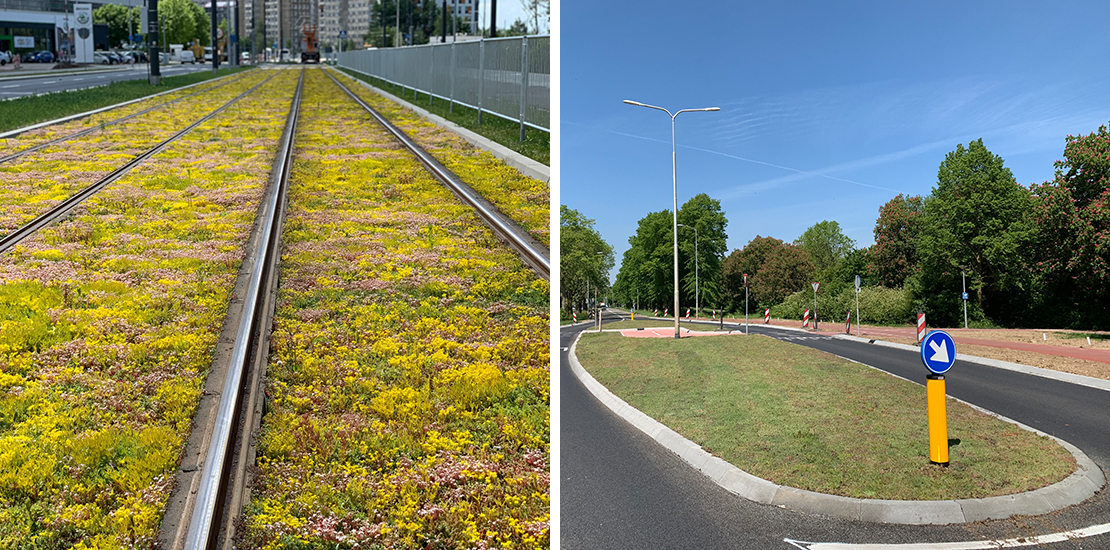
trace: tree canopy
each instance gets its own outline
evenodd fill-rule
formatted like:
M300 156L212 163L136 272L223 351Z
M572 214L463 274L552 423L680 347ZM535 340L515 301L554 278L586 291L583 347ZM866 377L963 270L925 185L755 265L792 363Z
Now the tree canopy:
M132 30L137 36L140 32L141 20L140 7L128 8L124 6L115 4L104 4L93 11L93 18L95 23L107 25L109 41L108 48L120 47L128 41L129 34Z
M836 268L838 264L855 246L854 241L842 233L838 221L822 221L807 229L794 243L806 251L813 263L819 278L827 278Z
M608 273L614 265L613 248L605 242L594 228L595 220L586 218L579 212L561 204L560 209L560 288L565 309L583 309L587 301L586 290L587 284L592 288L608 289Z

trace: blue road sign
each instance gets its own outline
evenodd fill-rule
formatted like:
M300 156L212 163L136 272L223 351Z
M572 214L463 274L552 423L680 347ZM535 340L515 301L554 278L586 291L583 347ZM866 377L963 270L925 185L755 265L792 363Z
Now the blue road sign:
M943 331L931 331L924 339L921 344L921 359L926 368L934 374L945 374L952 366L956 357L956 350L954 341L950 335Z
M968 294L967 292L963 292L962 294L962 298L964 301L968 300Z
M339 33L339 37L342 38L346 38L347 36L347 31L345 30L340 30Z

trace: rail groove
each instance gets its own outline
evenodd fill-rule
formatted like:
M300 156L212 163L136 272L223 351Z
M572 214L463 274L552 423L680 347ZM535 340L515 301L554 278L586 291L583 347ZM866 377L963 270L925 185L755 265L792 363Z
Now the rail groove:
M334 77L328 69L324 73L349 96L373 117L376 121L399 141L431 172L434 177L450 189L465 203L473 208L484 222L499 236L506 240L528 266L546 279L550 280L550 254L548 249L538 242L526 231L473 189L400 130Z
M276 73L232 99L217 109L116 169L103 178L92 184L41 214L23 226L0 238L0 255L32 235L40 229L65 216L83 201L97 193L105 187L125 175L135 167L159 152L191 131L219 114L238 101L274 78Z
M250 274L250 280L234 342L228 373L223 386L213 432L207 450L183 548L187 550L198 550L229 545L229 540L220 541L221 525L230 525L238 513L237 506L226 506L229 478L236 478L235 483L243 483L243 466L232 477L232 447L241 423L242 403L255 404L259 370L243 392L244 375L252 358L251 348L264 355L267 351L259 342L268 331L266 306L272 307L267 298L276 283L276 269L279 258L283 213L292 163L293 145L304 82L304 69L302 69L274 168L274 178L268 191L261 229L262 235ZM243 437L249 437L251 430L249 424ZM239 494L243 488L238 487L229 492ZM240 452L240 467L245 457ZM231 502L239 502L234 496Z
M0 158L0 165L32 152L37 151L49 146L81 137L101 129L124 122L152 111L197 95L203 93L211 91L241 79L245 73L241 73L239 78L231 79L211 87L196 91L187 95L155 105L141 111L82 130L9 154Z

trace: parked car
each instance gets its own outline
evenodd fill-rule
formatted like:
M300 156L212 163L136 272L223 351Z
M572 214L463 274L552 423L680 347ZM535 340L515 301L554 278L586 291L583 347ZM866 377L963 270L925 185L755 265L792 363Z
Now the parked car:
M24 62L35 63L51 63L55 62L55 55L50 51L43 50L43 51L34 52L24 57Z
M189 50L182 50L179 55L180 62L183 64L186 63L196 64L196 57L193 51Z
M111 64L121 64L126 63L125 59L119 54L115 52L108 51L104 53L109 57Z
M251 56L250 52L241 52L241 64L250 64L251 62Z
M110 59L103 52L99 51L93 51L93 59L95 64L101 64L106 65L111 63Z
M4 51L0 51L0 67L12 61L11 55Z

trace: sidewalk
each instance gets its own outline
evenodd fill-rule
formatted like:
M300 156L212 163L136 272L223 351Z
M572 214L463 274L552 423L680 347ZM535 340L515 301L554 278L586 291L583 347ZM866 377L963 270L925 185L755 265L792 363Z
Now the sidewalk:
M1026 330L1024 329L978 329L944 328L945 332L949 333L958 344L976 345L1092 361L1110 364L1110 350L995 340L974 337L979 333L998 330ZM860 328L860 337L885 340L893 338L916 340L916 329L912 327L872 327L865 325ZM821 330L809 330L815 334L828 335L844 334L843 323L831 322L820 322ZM770 325L801 328L801 322L771 319ZM756 322L748 321L752 324L763 324L762 317ZM851 335L856 335L856 327L852 326ZM738 322L735 319L729 318L726 322ZM836 327L836 330L827 330L826 327ZM1046 328L1043 332L1052 332ZM743 317L738 321L743 324Z

